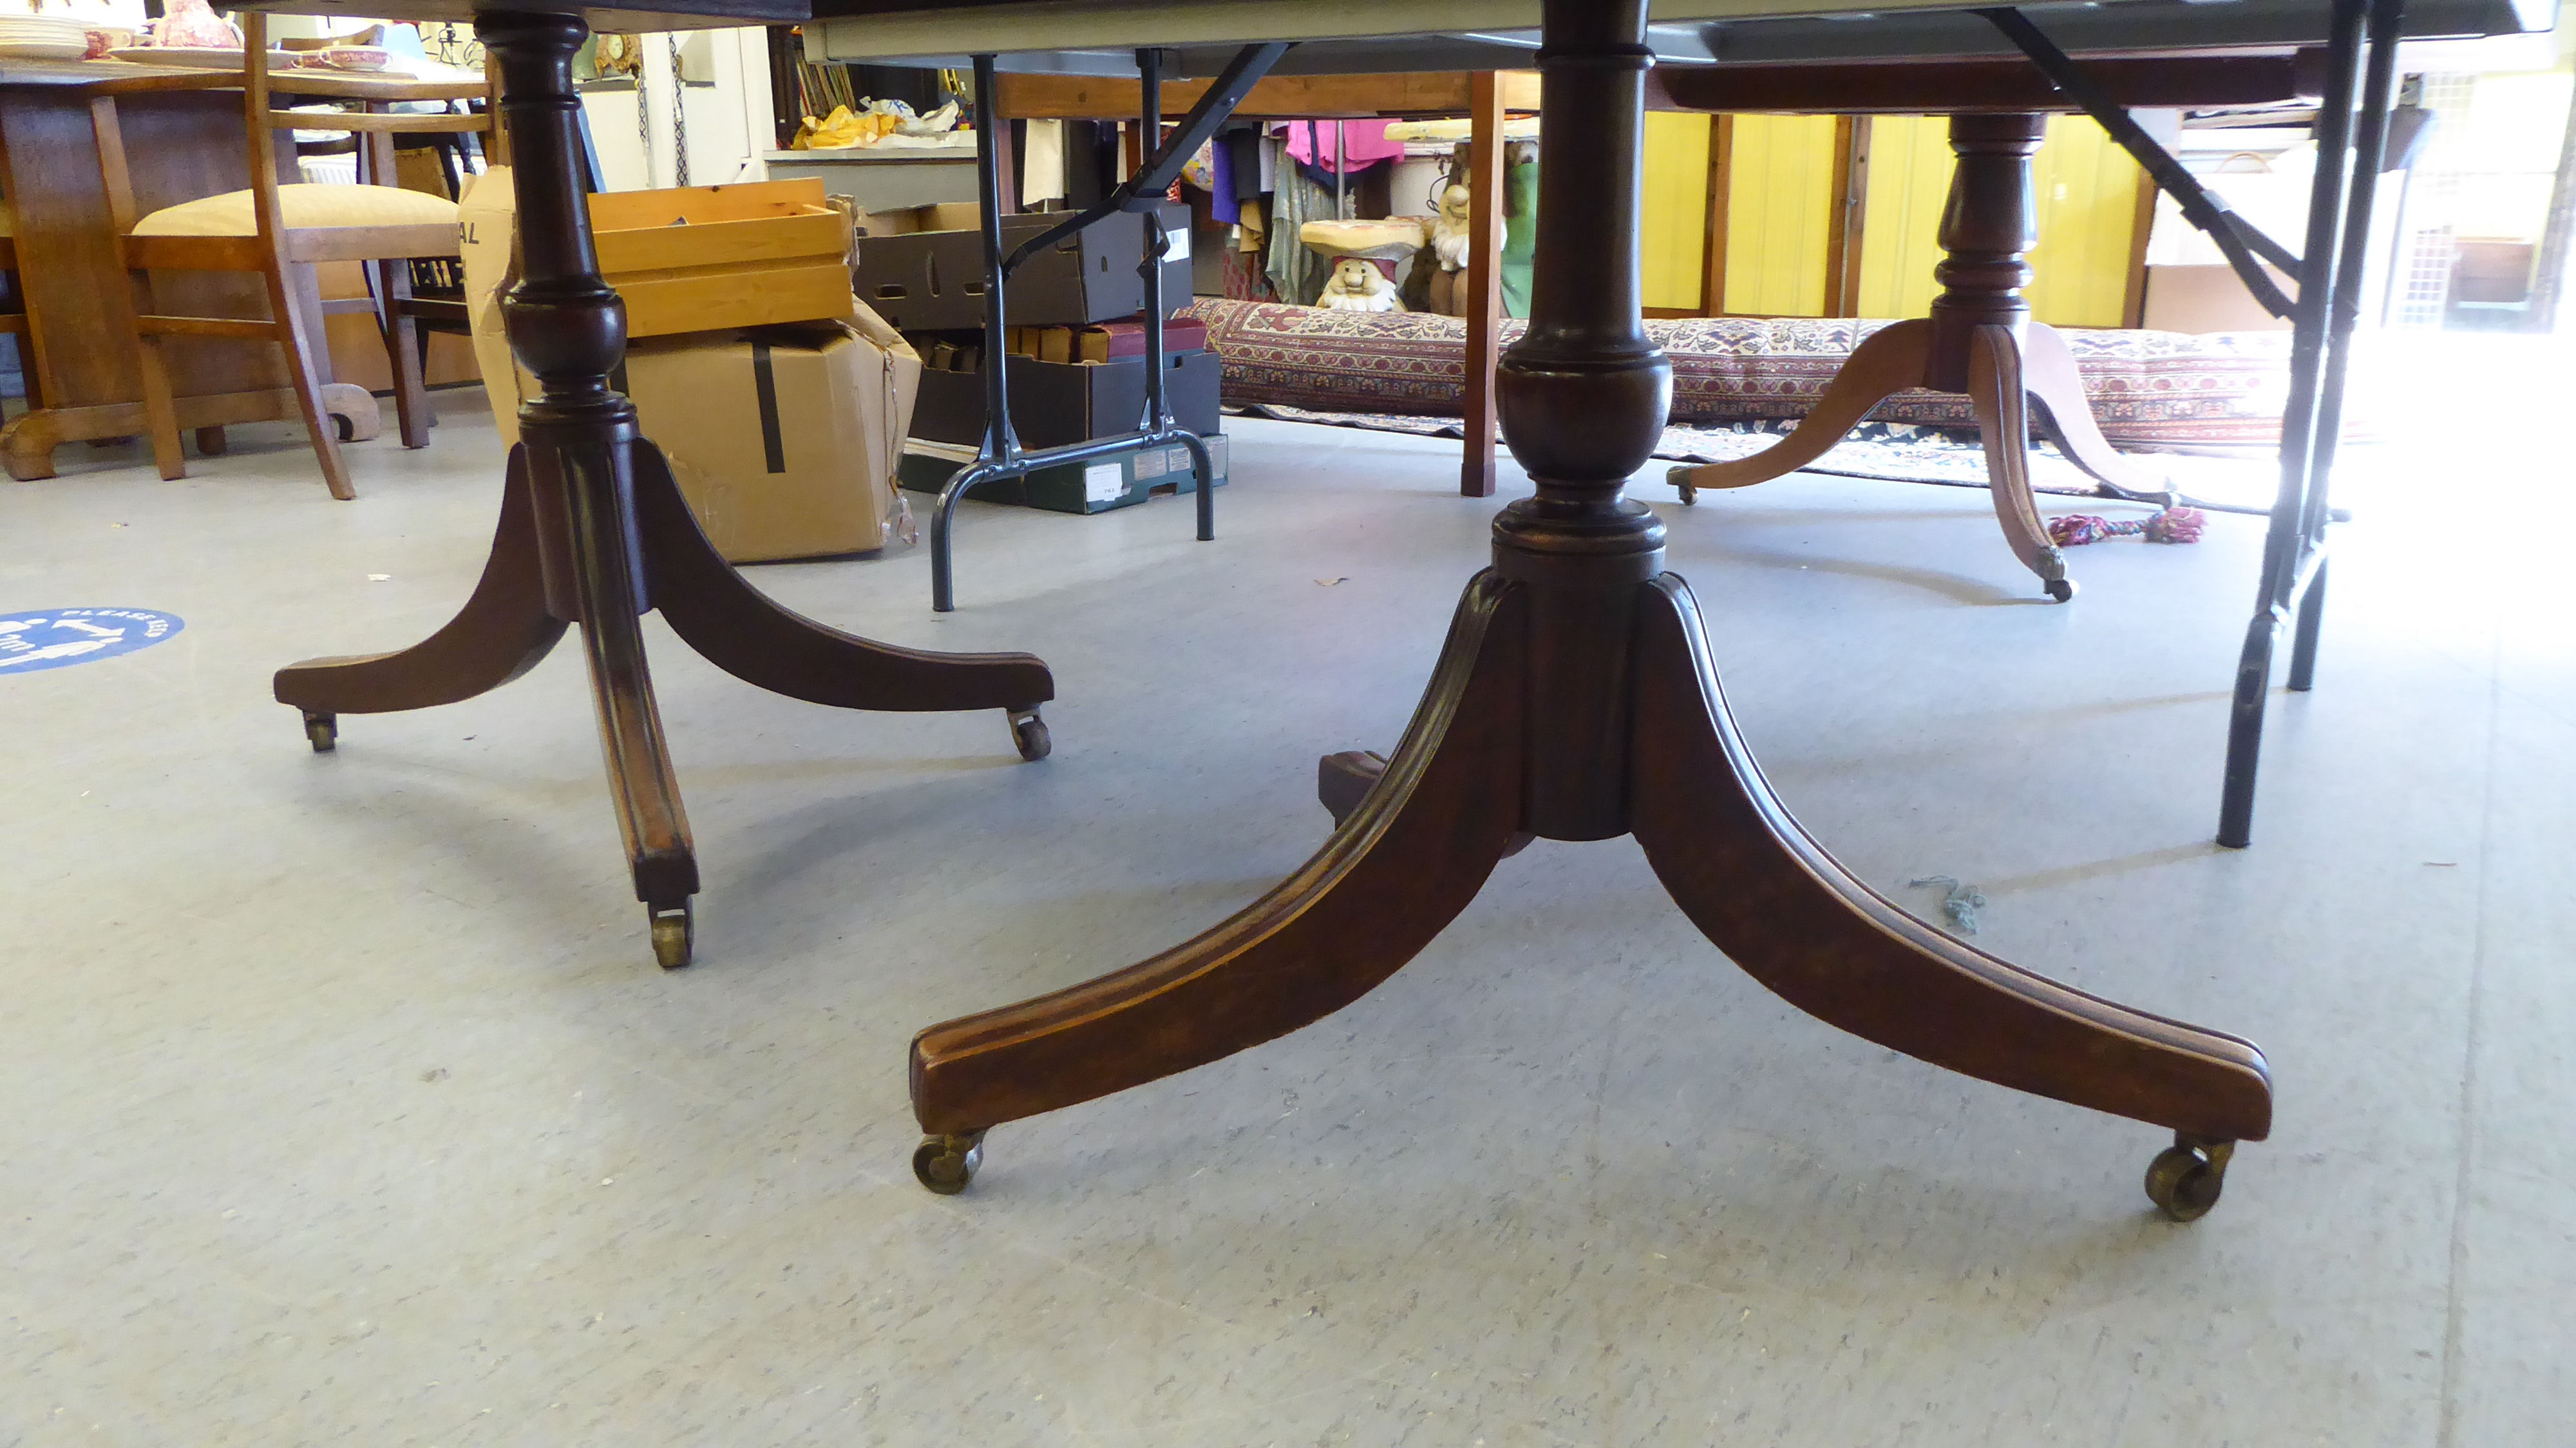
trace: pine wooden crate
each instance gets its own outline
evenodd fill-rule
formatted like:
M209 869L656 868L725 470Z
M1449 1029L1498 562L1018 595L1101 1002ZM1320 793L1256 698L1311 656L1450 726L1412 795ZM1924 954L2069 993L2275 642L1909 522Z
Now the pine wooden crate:
M799 321L848 318L851 314L849 254L852 217L827 201L821 180L807 179L593 195L589 201L601 273L625 300L628 336L644 337Z

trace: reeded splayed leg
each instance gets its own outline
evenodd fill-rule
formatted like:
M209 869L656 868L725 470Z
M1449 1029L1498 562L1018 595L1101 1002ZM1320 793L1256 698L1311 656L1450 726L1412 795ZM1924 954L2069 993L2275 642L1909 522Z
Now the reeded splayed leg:
M459 613L447 624L411 648L379 655L313 659L278 670L273 684L276 699L302 711L317 753L336 746L336 715L406 711L461 701L511 681L539 663L559 639L567 625L547 612L525 455L514 447L509 460L493 546L476 587Z
M1929 321L1910 319L1885 326L1862 341L1835 375L1816 404L1787 437L1754 455L1728 462L1674 467L1666 479L1683 492L1684 502L1694 501L1697 489L1749 487L1784 475L1820 459L1865 419L1869 412L1896 393L1923 386L1932 331Z
M1969 393L1977 419L1988 470L1990 497L2002 531L2015 557L2038 576L2050 598L2063 603L2073 598L2074 585L2066 578L2064 556L2048 535L2028 478L2029 428L2017 337L2006 326L1978 326L1970 340Z
M2122 498L2173 505L2178 497L2169 479L2117 452L2102 434L2083 388L2080 371L2064 336L2054 328L2034 321L2022 339L2023 384L2030 398L2040 405L2039 418L2045 431L2070 461Z
M500 71L520 224L521 280L503 300L504 322L515 357L539 380L539 395L521 408L520 425L534 501L549 612L581 626L611 791L639 899L647 906L657 958L667 969L687 964L692 950L691 899L699 885L688 829L654 699L639 624L649 596L638 547L631 451L638 439L634 408L608 381L625 352L623 303L600 276L579 174L579 102L570 77L570 59L588 32L578 16L497 12L479 16L476 29Z
M1631 797L1633 830L1666 889L1728 958L1800 1009L1865 1039L1979 1079L2219 1141L2262 1139L2269 1131L2270 1087L2264 1058L2249 1042L2122 1007L2038 976L1937 931L1868 888L1807 834L1769 787L1730 717L1688 588L1668 574L1646 586L1640 611Z
M1401 967L1474 898L1518 826L1525 611L1517 590L1488 574L1478 580L1459 609L1429 691L1380 783L1305 866L1256 902L1206 933L1147 961L1054 994L935 1026L916 1036L910 1059L915 1114L932 1139L915 1166L932 1190L961 1189L973 1166L965 1159L991 1126L1087 1101L1210 1062L1310 1024L1355 1000Z
M764 596L718 554L691 513L661 453L648 441L633 448L637 521L652 603L683 641L738 679L767 690L826 706L889 711L1004 710L1013 722L1015 738L1031 727L1043 734L1038 707L1055 696L1051 673L1042 661L1027 653L951 654L907 649L850 635L796 614Z

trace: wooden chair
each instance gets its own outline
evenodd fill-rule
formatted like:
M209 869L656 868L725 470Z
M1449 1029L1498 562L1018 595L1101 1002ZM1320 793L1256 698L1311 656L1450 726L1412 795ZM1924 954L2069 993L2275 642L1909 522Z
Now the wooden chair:
M429 411L408 303L410 257L459 255L457 207L452 200L382 184L280 184L277 130L338 131L358 135L371 179L390 180L394 134L482 131L493 123L486 114L394 115L372 107L406 97L394 86L346 111L280 110L267 64L265 16L250 12L242 17L246 40L245 105L252 187L136 215L112 99L97 107L99 151L109 203L135 296L135 336L156 463L163 478L184 477L185 465L163 340L175 336L273 341L287 350L290 380L329 489L336 499L354 498L333 426L322 410L316 357L321 341L290 287L288 266L347 260L371 263L403 441L407 447L426 446ZM259 272L265 281L271 315L264 319L192 317L158 313L153 304L149 272L156 269ZM346 94L344 84L315 86L328 94Z

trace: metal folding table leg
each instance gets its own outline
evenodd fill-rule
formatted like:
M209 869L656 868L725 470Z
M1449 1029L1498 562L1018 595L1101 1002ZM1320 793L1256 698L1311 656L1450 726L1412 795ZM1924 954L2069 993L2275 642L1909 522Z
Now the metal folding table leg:
M954 611L952 536L955 503L977 485L1055 466L1178 442L1189 450L1197 483L1196 516L1198 540L1213 540L1213 462L1203 440L1174 422L1164 399L1162 267L1169 245L1160 220L1160 202L1182 167L1291 45L1268 43L1243 47L1168 137L1149 149L1141 169L1103 200L1023 241L1006 256L1001 250L997 148L999 144L994 56L973 57L979 103L977 161L986 290L984 369L987 410L984 436L976 460L950 477L933 507L931 535L934 612ZM1147 332L1146 400L1138 431L1081 443L1024 451L1009 423L1004 299L1009 277L1030 257L1119 210L1138 212L1147 231L1142 266ZM1139 50L1144 135L1155 138L1160 130L1159 51Z
M2280 485L2267 534L2260 593L2247 630L2235 682L2218 842L2229 848L2247 847L2274 651L2282 628L2299 613L2291 682L2298 689L2311 684L2321 613L2330 484L2379 166L2382 160L2403 0L2336 0L2326 94L2317 122L2318 152L2295 323L2289 404L2283 418ZM2363 81L2365 23L2367 27L2367 82Z

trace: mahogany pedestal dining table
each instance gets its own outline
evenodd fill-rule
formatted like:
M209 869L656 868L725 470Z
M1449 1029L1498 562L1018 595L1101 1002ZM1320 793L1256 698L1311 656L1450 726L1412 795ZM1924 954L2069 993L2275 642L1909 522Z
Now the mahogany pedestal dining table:
M570 63L595 22L624 33L751 25L802 20L803 0L660 0L649 6L565 10L472 8L458 0L284 0L255 9L419 21L472 20L499 77L499 100L512 167L520 279L503 300L504 326L517 361L538 380L538 395L520 407L520 440L509 453L494 542L482 575L457 616L425 640L389 654L311 659L276 673L275 698L299 710L316 753L336 752L340 715L414 710L471 698L521 676L577 625L588 667L611 793L637 898L645 907L655 959L668 970L691 963L697 861L645 659L640 615L657 609L680 639L717 666L755 686L833 707L915 711L1003 710L1022 758L1044 758L1050 745L1038 707L1054 695L1047 667L1029 654L939 654L874 643L812 622L769 601L718 555L691 513L662 454L639 433L634 406L609 384L625 353L625 308L600 275L586 198L587 154Z
M1399 747L1363 780L1328 757L1318 782L1338 820L1320 851L1282 884L1213 929L1148 960L1051 994L930 1027L914 1038L909 1079L924 1138L912 1164L926 1188L953 1194L972 1181L989 1129L1160 1079L1304 1027L1352 1003L1400 969L1475 898L1495 864L1533 837L1579 842L1634 835L1673 900L1730 959L1796 1006L1855 1035L1955 1071L2172 1130L2146 1175L2148 1196L2183 1221L2214 1206L2236 1143L2268 1134L2272 1093L2265 1059L2249 1041L2129 1009L2062 985L1943 934L1869 888L1804 831L1770 787L1728 712L1692 591L1664 566L1664 528L1622 485L1649 458L1669 411L1673 369L1642 328L1638 229L1647 74L1658 62L1642 0L1542 0L1534 54L1550 162L1541 168L1530 326L1499 362L1497 389L1504 440L1535 486L1494 520L1492 565L1469 580L1427 692ZM1344 7L1277 2L1140 9L1108 1L1038 6L953 0L822 0L827 55L946 64L961 50L987 75L999 50L1029 69L1065 65L1061 51L1108 57L1118 45L1209 45L1217 41L1318 40L1317 69L1361 20ZM1412 69L1438 62L1444 43L1480 47L1532 18L1528 4L1398 4L1367 36ZM1411 40L1390 34L1408 18L1439 34ZM1685 0L1679 9L1726 13L1726 0ZM1997 274L1988 301L2018 301Z
M93 107L114 101L138 213L250 186L240 71L89 61L0 60L0 191L12 213L19 290L27 317L25 364L31 406L0 429L0 466L20 482L53 477L53 452L65 443L139 435L147 429L132 327L132 299L100 163ZM208 453L222 450L224 425L300 418L282 350L271 344L192 336L167 343L179 419ZM482 97L480 84L281 72L277 90L313 100L452 100ZM166 304L199 316L261 316L267 304L257 273L161 272L154 293ZM381 428L377 402L363 387L326 381L323 402L350 440L372 439ZM312 337L321 337L321 304L310 268L298 268L297 283ZM291 135L278 134L281 161L293 175ZM314 362L328 377L327 354Z
M1423 703L1385 770L1305 867L1231 919L1154 959L1065 991L923 1030L911 1048L917 1177L935 1192L966 1187L989 1129L1186 1070L1297 1029L1353 1002L1402 966L1474 898L1496 862L1531 836L1582 842L1632 834L1683 911L1734 961L1803 1010L1872 1041L1969 1075L2170 1129L2146 1189L2169 1214L2189 1220L2214 1206L2235 1144L2268 1134L2272 1093L2265 1058L2248 1041L2129 1009L2056 983L1949 937L1867 888L1803 830L1766 783L1727 710L1690 588L1664 567L1663 526L1621 488L1648 456L1669 410L1672 367L1641 328L1638 231L1647 41L1645 0L1544 0L1535 62L1543 77L1542 126L1559 154L1588 161L1543 167L1530 326L1498 368L1504 437L1536 487L1495 519L1492 565L1469 580ZM600 278L582 197L570 59L590 23L632 31L800 18L777 0L662 0L650 9L473 9L462 0L352 0L392 19L473 19L501 78L525 264L504 313L515 354L541 382L512 456L496 547L459 618L410 651L282 670L276 693L312 718L450 702L515 678L575 623L582 628L613 790L637 885L666 965L684 962L695 867L650 687L636 619L658 607L683 640L750 683L843 708L1005 708L1031 723L1053 680L1034 657L918 655L838 634L771 605L715 555L609 377L623 353L622 306ZM1159 43L1245 19L1244 5L923 5L921 0L841 0L843 11L934 34L952 11L1099 24L1134 43ZM1467 0L1437 8L1461 25L1527 23L1525 0ZM1283 4L1268 13L1331 20L1349 6ZM265 0L262 8L334 13L332 0Z
M919 1180L945 1194L969 1185L989 1129L1172 1075L1290 1032L1349 1005L1398 970L1472 900L1499 859L1533 836L1577 842L1634 834L1668 893L1723 953L1802 1010L1865 1039L1965 1074L2171 1130L2145 1185L2166 1213L2188 1221L2214 1206L2236 1144L2268 1134L2273 1096L2265 1058L2249 1041L2130 1009L2065 986L1947 936L1868 888L1804 831L1770 787L1728 712L1692 592L1664 566L1664 528L1622 485L1646 460L1668 413L1672 368L1641 326L1638 221L1646 76L1670 34L1648 29L1644 0L1385 0L1371 7L1275 0L1143 5L1123 1L824 0L834 27L862 27L890 58L1126 47L1362 38L1385 43L1389 69L1486 68L1535 19L1544 131L1562 161L1543 168L1531 324L1498 368L1503 436L1535 486L1495 518L1492 565L1469 580L1425 697L1400 745L1311 861L1215 929L1146 961L1056 993L922 1030L910 1052ZM863 708L1005 708L1026 724L1053 681L1033 657L916 655L832 632L769 604L713 554L609 377L623 352L622 309L598 274L580 189L570 58L590 23L631 31L802 19L801 0L686 0L556 11L440 0L262 0L261 8L475 21L502 79L526 265L506 308L512 347L542 384L523 416L491 562L460 617L412 651L283 670L277 694L313 715L420 707L464 697L516 677L574 623L583 629L612 785L638 887L668 964L683 962L694 869L635 623L658 607L685 641L746 681L822 703ZM1751 12L1758 0L1667 0L1662 18ZM2205 37L2226 30L2221 5L2165 6ZM1935 5L1872 4L1899 23Z

